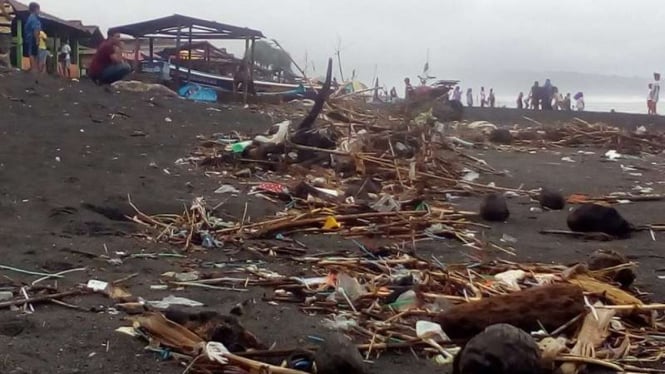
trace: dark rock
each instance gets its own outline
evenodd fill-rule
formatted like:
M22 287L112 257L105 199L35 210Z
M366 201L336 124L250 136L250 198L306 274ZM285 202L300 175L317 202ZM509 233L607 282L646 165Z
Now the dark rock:
M589 256L588 263L588 270L601 270L628 263L631 262L623 255L613 250L597 250ZM623 269L611 273L610 276L612 280L620 284L623 288L627 288L632 284L636 277L633 269Z
M486 196L481 204L480 209L480 214L481 218L487 221L494 222L503 222L507 220L510 214L507 206L506 199L500 194L493 193Z
M539 198L539 202L541 207L545 209L554 210L561 210L565 208L566 202L565 198L561 193L544 188L542 188Z
M317 374L365 374L367 371L362 357L356 347L347 339L341 335L333 335L325 340L316 352L315 359Z
M490 142L497 144L501 144L506 145L512 144L513 140L513 137L511 133L508 129L495 129L490 132L489 137Z
M497 324L488 327L486 330L472 338L463 348L455 358L453 369L453 374L533 374L542 373L540 351L534 339L526 332L516 327L506 324Z
M580 206L568 214L567 223L570 230L577 232L598 232L603 233L617 237L624 238L629 237L631 232L635 229L633 225L624 219L616 209L612 207L608 207L596 204L589 203Z

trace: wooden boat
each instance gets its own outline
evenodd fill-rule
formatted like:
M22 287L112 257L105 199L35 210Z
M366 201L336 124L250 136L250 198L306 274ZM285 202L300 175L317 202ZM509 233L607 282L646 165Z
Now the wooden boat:
M186 67L182 66L176 68L175 64L165 61L141 61L141 71L149 73L160 74L163 79L171 79L175 78L178 71L181 79L190 82L213 88L222 92L233 92L233 87L234 81L233 77L222 76L203 72L196 70L190 70ZM253 81L257 96L283 96L285 100L300 99L314 99L316 96L316 90L320 90L320 87L306 87L302 84L292 84L262 81Z

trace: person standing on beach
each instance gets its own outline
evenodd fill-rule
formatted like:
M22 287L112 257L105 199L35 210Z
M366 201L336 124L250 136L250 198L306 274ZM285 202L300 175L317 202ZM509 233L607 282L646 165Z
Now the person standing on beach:
M545 83L542 90L541 105L542 109L545 110L552 110L552 102L554 93L554 89L550 80L551 79L546 79Z
M30 58L30 68L33 73L39 72L39 48L40 34L42 30L42 25L39 17L40 11L40 5L33 1L29 6L30 15L27 20L24 27L24 55Z
M473 107L473 95L472 88L468 88L466 95L467 106L469 107Z
M390 91L390 100L391 102L395 102L398 96L396 88L393 86Z
M585 105L584 96L582 92L578 92L575 96L576 104L576 110L582 112L580 111L584 111L585 107Z
M47 47L47 43L48 37L44 31L40 31L39 36L39 47L38 55L39 73L46 73L46 66L47 60L49 56L49 51Z
M8 0L0 0L0 66L4 65L9 68L11 67L11 49L13 37L11 28L12 22L15 17L15 10Z
M490 88L488 99L488 105L490 108L494 108L495 106L495 100L496 102L495 95L493 89L494 88Z
M411 83L410 82L410 77L409 79L408 77L404 79L405 87L405 99L409 99L412 95L414 91L414 89Z
M540 108L539 92L540 92L539 82L535 81L533 86L531 88L529 96L530 105L530 109L535 110L539 110Z
M524 104L523 99L524 101L524 96L523 92L520 92L517 99L517 109L521 109L520 110L524 108Z
M657 115L657 105L659 100L660 86L660 73L655 73L653 74L654 78L654 83L653 81L651 91L652 109L652 113L653 115Z
M486 95L484 87L481 87L480 96L480 104L481 108L484 108L486 104Z
M571 111L572 108L571 95L570 93L567 93L563 101L563 110L570 111Z
M61 47L60 52L58 55L58 63L59 69L61 76L67 78L71 78L71 53L72 51L68 41L64 41L63 45Z
M100 85L111 84L117 81L121 80L131 72L131 67L123 60L122 53L122 44L119 33L115 33L100 45L95 54L89 67L89 77L95 82Z
M462 100L462 91L460 87L458 86L456 86L453 92L452 98L454 101L458 101L461 102Z
M553 110L562 110L562 107L563 97L560 92L559 93L558 87L553 87L553 93L552 98L553 106L552 104Z

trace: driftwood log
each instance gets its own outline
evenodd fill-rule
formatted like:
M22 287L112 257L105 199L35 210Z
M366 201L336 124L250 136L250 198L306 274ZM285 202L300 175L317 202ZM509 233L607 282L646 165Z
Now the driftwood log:
M467 340L482 332L489 326L502 323L513 325L525 331L536 331L544 328L548 331L553 331L564 325L577 316L585 312L584 298L582 289L576 285L564 284L553 285L534 288L506 295L487 298L478 301L457 305L445 312L440 313L435 319L451 339Z

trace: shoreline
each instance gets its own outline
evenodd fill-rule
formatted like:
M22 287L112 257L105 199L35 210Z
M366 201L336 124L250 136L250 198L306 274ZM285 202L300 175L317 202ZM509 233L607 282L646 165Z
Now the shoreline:
M602 122L606 124L633 130L639 126L652 127L665 127L665 116L660 115L656 116L652 116L645 114L614 112L597 112L585 111L581 112L573 111L541 111L510 108L493 108L465 107L464 115L464 119L470 121L487 121L501 126L524 125L534 125L535 123L525 118L527 117L545 125L553 125L572 121L576 118L592 123Z

